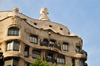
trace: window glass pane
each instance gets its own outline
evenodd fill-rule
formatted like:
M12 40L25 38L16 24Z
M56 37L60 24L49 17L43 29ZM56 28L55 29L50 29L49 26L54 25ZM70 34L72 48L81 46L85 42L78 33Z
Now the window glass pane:
M60 63L60 59L58 57L57 59L57 63Z
M35 58L41 57L40 56L40 52L38 51L33 51L32 53L32 57Z
M7 50L13 50L13 42L11 41L12 42L8 42L7 45Z
M31 35L30 38L30 42L36 44L38 43L38 37L33 35Z
M7 44L7 50L10 50L10 44Z
M83 66L83 60L80 60L80 66Z
M32 42L32 37L30 35L30 42Z
M19 50L19 42L18 41L14 41L13 45L14 45L13 49L15 50Z
M24 56L27 57L29 56L29 47L26 46L24 50Z
M18 36L19 34L19 29L17 28L12 27L8 29L8 35L11 36Z
M7 43L7 50L19 50L19 44L21 44L17 41L11 41Z
M18 66L18 60L17 59L13 59L13 66Z
M65 64L65 59L61 56L60 55L57 59L57 63L61 64Z
M37 38L35 36L34 38L34 42L36 45L37 41Z
M63 44L63 49L64 51L68 51L68 44L66 43Z
M28 52L26 51L24 51L24 56L27 57L28 56Z

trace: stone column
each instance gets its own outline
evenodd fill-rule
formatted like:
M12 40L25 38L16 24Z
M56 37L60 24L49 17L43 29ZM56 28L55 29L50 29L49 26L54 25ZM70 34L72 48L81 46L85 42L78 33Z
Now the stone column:
M46 60L46 56L45 53L46 55L46 50L42 50L41 53L41 59L42 61Z
M75 66L80 66L80 62L79 59L75 59Z
M24 54L25 45L21 40L20 42L19 49L19 54L20 52L23 56Z
M72 62L72 59L69 57L65 56L65 62L66 64L70 64L71 66Z
M6 53L7 46L6 42L4 42L1 44L1 48L4 54L5 51Z
M43 57L44 51L42 49L41 53L40 58L41 56L41 61L43 61Z
M29 47L29 58L33 59L32 58L32 50L35 48Z
M18 64L18 66L25 66L26 64L24 60L20 58Z

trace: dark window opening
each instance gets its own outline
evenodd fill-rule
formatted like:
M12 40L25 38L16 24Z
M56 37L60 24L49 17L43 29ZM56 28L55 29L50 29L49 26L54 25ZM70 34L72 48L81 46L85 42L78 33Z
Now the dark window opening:
M50 40L49 43L50 48L51 47L55 47L56 43L55 44L55 40Z
M29 57L29 46L26 46L24 50L24 57Z
M49 53L46 60L49 62L52 62L53 58L53 54Z
M46 39L44 39L42 43L41 41L41 46L48 46L49 41Z
M80 53L80 47L78 46L76 46L76 53Z
M75 66L75 59L72 59L72 66Z

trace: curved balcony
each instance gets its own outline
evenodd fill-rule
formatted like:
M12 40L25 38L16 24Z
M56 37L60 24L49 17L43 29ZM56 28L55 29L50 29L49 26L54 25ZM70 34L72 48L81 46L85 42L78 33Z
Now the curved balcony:
M56 48L60 50L61 50L61 47L56 44L57 43L50 41L46 41L46 40L40 43L41 46L52 47Z

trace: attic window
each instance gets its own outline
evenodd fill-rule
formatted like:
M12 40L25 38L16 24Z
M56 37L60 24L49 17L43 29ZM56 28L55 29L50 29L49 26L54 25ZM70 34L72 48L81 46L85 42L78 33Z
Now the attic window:
M60 30L63 30L63 28L60 28Z
M49 27L52 27L52 25L49 25Z
M34 25L37 25L37 23L34 23Z

